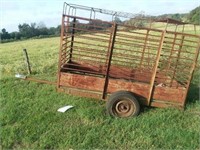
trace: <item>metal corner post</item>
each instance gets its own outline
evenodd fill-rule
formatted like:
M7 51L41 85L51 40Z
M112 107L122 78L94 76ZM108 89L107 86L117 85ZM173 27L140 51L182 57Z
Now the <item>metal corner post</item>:
M112 38L111 43L109 48L110 52L109 53L107 65L106 72L105 80L103 92L102 97L102 99L105 99L108 85L109 79L109 74L110 68L112 57L114 46L115 40L117 29L117 25L115 22L113 26Z
M161 36L160 43L158 50L155 64L151 80L150 84L150 88L148 98L147 100L149 106L150 104L153 93L154 87L154 85L156 75L159 62L160 58L161 52L163 45L165 37L166 30L164 31L163 31Z

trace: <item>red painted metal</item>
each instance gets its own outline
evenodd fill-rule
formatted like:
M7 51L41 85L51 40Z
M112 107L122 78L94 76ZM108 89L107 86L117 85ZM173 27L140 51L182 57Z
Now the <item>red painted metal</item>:
M64 6L61 31L61 41L59 57L59 65L57 86L59 91L64 91L71 94L107 100L110 94L122 90L133 92L138 98L142 104L159 107L169 107L173 106L178 107L184 107L188 90L192 77L194 69L197 63L197 59L199 52L200 36L180 32L176 32L178 25L185 25L185 23L171 19L167 19L155 20L158 22L167 22L165 30L161 30L152 28L152 19L151 22L150 27L140 27L118 24L113 21L103 21L99 19L95 19L97 13L101 13L108 14L115 18L115 14L120 14L119 12L107 11L100 12L100 9L77 5L72 5L64 3ZM77 15L79 9L91 12L88 18ZM168 24L176 24L175 31L168 31ZM120 15L126 17L130 15L125 13Z
M113 21L103 21L99 19L95 19L97 13L101 13L109 15L113 18L117 16L124 17L136 16L129 13L123 13L77 5L64 3L61 31L60 42L59 61L58 65L57 82L53 82L31 78L25 78L28 80L48 84L57 85L57 91L81 96L107 100L111 94L120 91L129 91L135 94L141 104L149 106L162 107L171 107L184 108L188 91L197 62L200 48L200 36L192 34L177 32L177 25L183 25L183 32L185 23L171 19L167 19L155 20L159 22L166 22L166 26L164 30L154 29L151 20L150 27L141 27L119 24ZM90 12L88 17L82 17L77 15L79 9ZM168 31L168 24L176 24L175 31Z

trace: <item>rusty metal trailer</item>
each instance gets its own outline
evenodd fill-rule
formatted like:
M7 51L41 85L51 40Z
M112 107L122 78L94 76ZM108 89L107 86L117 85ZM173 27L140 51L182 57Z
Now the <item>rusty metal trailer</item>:
M126 25L112 21L101 20L96 17L100 14L105 14L112 17L113 21L117 17L135 18L132 14L128 13L111 11L83 6L64 3L61 31L58 69L57 82L57 90L63 92L75 95L100 99L107 101L107 111L111 116L122 117L138 116L140 109L140 105L160 107L173 107L184 108L186 102L186 98L193 74L196 65L200 47L200 36L198 35L174 31L170 31L166 28L162 30L154 28L152 24L148 27L130 25ZM182 25L186 24L172 19L165 19L158 22L166 22L168 24Z
M95 18L97 13L104 13L112 16L112 18L122 15L126 17L131 15L124 13L109 11L77 5L64 3L61 32L59 59L57 86L57 90L71 94L101 99L107 101L107 110L110 115L120 117L126 117L139 115L140 105L160 107L175 107L184 108L186 102L186 98L193 74L196 65L200 47L200 36L176 31L168 31L167 28L163 30L156 29L152 27L140 27L125 25L111 21L104 21ZM80 9L89 12L89 17L80 17L77 13ZM171 19L167 19L167 25L170 23L184 26L184 23ZM164 23L164 20L159 21Z
M160 107L175 107L184 108L188 91L196 64L200 48L200 36L198 35L174 31L168 31L167 27L163 30L156 29L152 27L144 27L125 25L111 21L103 21L96 18L96 14L102 13L116 17L130 17L129 13L114 12L100 9L77 5L64 3L61 32L60 48L58 69L57 90L71 94L101 99L107 101L107 111L111 116L126 117L139 115L140 105ZM171 23L176 25L176 30L178 25L183 25L183 30L185 23L170 19L165 20L159 20L159 22L167 21L167 25ZM80 9L89 13L89 17L80 17L77 13Z

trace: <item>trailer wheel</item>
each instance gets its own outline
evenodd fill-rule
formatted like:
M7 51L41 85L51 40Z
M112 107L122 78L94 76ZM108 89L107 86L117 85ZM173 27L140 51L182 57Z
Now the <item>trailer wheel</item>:
M121 118L137 116L139 114L140 110L140 106L138 101L133 94L133 93L126 91L120 91L111 95L108 101L107 102L106 106L108 114L114 117L121 117Z

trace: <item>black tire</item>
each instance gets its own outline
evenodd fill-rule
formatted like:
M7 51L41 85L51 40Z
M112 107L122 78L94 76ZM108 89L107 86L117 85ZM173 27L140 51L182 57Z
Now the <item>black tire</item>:
M114 117L118 117L122 118L131 117L139 115L140 109L140 105L138 101L133 94L133 93L126 91L119 91L117 92L112 94L107 102L106 106L107 112L110 116Z

